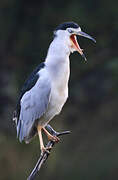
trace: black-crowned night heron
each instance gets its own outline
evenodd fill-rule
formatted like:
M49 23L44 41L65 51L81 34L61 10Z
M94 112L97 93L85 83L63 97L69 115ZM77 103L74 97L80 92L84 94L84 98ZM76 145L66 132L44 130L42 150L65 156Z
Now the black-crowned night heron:
M70 74L70 67L69 56L71 52L77 51L86 59L82 50L77 42L76 35L83 36L92 40L95 41L91 36L81 31L79 25L73 22L68 22L61 24L55 29L54 34L54 38L49 47L47 55L45 62L42 63L34 70L25 83L21 91L20 97L17 104L16 109L14 112L13 120L16 122L17 130L17 135L19 138L20 142L24 140L28 144L34 135L35 136L38 132L40 143L41 152L46 150L43 143L42 134L42 130L44 131L48 138L54 141L59 141L58 137L54 137L47 131L45 127L55 115L59 114L68 97L68 82Z

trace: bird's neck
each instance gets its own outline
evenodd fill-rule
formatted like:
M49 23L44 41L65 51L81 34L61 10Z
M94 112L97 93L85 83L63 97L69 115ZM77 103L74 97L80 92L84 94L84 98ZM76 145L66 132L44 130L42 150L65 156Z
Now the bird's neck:
M66 39L61 39L57 37L52 41L52 42L49 47L46 59L46 61L45 61L48 66L54 66L58 65L57 66L64 63L69 59L70 51L69 47L66 45Z
M69 48L65 45L64 39L59 40L58 38L59 37L55 38L54 39L50 45L48 51L47 56L45 61L46 67L47 65L48 70L52 76L53 77L59 78L57 77L62 76L65 74L67 76L64 78L68 79L69 77L70 68L69 65L69 58L70 52Z

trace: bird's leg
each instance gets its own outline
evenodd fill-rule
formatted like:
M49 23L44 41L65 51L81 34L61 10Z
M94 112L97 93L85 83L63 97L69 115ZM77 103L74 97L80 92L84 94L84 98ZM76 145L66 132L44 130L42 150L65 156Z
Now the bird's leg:
M45 148L43 141L42 133L42 129L43 127L38 125L37 128L39 138L40 144L41 153L45 152L45 150L48 154L50 152L48 150L51 148Z
M51 135L46 129L45 127L41 128L43 129L48 138L48 140L54 141L55 142L59 142L60 139L56 136Z

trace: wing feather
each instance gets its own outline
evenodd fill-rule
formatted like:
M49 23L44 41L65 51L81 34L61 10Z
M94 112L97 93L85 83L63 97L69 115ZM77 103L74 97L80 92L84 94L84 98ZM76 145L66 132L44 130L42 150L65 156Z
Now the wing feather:
M33 128L36 124L38 119L44 114L48 106L50 97L51 87L50 83L49 78L44 79L46 78L39 77L39 78L37 82L34 87L25 93L21 99L20 104L21 108L20 112L19 119L17 126L17 136L18 136L20 141L29 139L29 137Z

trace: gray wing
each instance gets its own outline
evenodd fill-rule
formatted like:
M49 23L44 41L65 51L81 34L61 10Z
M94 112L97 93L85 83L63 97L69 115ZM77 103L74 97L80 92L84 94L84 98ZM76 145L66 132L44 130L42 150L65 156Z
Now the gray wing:
M33 127L35 126L37 121L36 120L40 118L45 112L48 106L50 97L51 87L50 82L48 79L44 79L40 77L39 79L33 88L25 93L21 99L20 103L21 107L19 119L17 127L17 136L18 136L20 141L29 139L29 137L28 137L31 132L32 130L33 132Z

